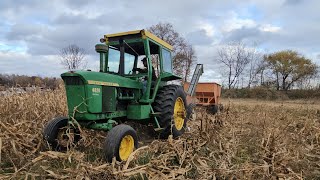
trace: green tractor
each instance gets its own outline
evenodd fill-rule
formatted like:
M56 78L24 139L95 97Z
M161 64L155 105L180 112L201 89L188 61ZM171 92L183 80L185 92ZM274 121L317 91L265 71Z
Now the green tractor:
M172 46L162 40L146 30L139 30L121 33L106 35L99 41L103 44L98 44L94 47L100 55L100 68L99 72L87 71L72 71L64 73L61 76L65 84L67 98L68 112L68 117L58 117L48 122L44 129L44 138L53 150L61 150L66 149L71 139L74 143L80 139L79 131L79 127L84 127L90 129L109 131L106 138L103 150L105 160L110 162L114 156L119 161L125 161L138 145L138 140L136 132L133 128L123 123L127 121L132 121L149 124L153 124L155 131L159 133L160 138L166 138L170 135L177 137L183 134L185 130L187 121L187 110L186 95L182 87L178 85L167 84L168 81L182 79L172 73ZM142 58L146 58L145 71L137 71L140 63ZM153 74L158 74L155 80Z

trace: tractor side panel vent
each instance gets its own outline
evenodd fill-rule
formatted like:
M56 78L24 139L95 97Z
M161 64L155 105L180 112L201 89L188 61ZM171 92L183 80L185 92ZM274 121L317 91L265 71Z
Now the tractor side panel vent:
M84 84L80 77L79 77L73 76L75 77L63 77L63 79L66 85L84 85Z
M117 100L116 89L115 87L105 86L103 86L102 89L102 111L105 112L112 112L116 111Z

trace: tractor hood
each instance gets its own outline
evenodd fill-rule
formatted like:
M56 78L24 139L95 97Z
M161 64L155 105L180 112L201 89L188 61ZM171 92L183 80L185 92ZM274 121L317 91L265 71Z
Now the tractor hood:
M174 80L183 79L179 76L175 75L171 73L165 72L163 72L161 76L161 80L164 81L170 81Z
M71 77L79 77L83 82L85 84L100 85L105 86L124 87L129 88L142 89L142 83L141 83L137 80L133 80L119 75L106 73L97 72L89 71L73 71L69 72L68 72L61 74L62 79L67 79Z

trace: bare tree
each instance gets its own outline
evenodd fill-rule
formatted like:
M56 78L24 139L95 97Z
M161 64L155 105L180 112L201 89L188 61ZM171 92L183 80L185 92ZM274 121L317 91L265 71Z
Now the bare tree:
M224 65L227 69L228 83L228 87L229 89L234 88L239 77L242 73L251 60L252 56L252 52L241 42L237 42L235 43L229 43L229 44L218 49L218 61Z
M191 73L191 68L195 65L196 61L196 57L195 52L192 46L190 45L186 45L181 51L176 54L174 63L177 68L176 69L177 74L181 75L182 76L184 81L188 81L188 79Z
M86 68L87 64L87 63L84 58L85 58L85 50L74 44L73 44L61 49L60 52L61 63L65 68L69 70L82 69Z
M148 32L149 31L168 43L173 46L173 68L175 72L175 74L182 76L185 81L187 80L190 75L190 71L192 67L196 62L196 57L195 52L192 46L193 45L188 44L184 38L180 36L178 32L174 30L173 25L169 23L159 23L157 24L152 26L148 28Z
M247 73L248 73L248 83L247 87L250 88L252 84L257 84L260 77L257 75L263 74L264 68L265 67L263 63L263 55L257 52L256 48L252 48L248 51L251 51L250 60Z
M184 81L186 82L188 81L188 77L190 76L192 72L191 73L191 69L196 63L196 58L197 58L194 50L192 46L190 45L186 47L184 52L185 58L183 66L184 70Z
M263 55L262 58L261 56L262 60L261 62L260 60L256 67L256 73L257 73L256 75L258 80L260 80L260 84L261 86L264 85L265 79L265 73L267 72L265 72L268 65L266 63L263 59Z

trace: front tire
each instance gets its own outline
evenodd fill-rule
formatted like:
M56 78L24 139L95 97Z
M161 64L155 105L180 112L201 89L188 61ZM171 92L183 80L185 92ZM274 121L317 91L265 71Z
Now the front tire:
M48 142L49 146L54 150L60 151L65 150L73 143L75 143L80 139L80 135L76 132L75 128L68 126L68 118L66 117L57 117L48 122L43 131L43 135L44 139Z
M105 141L103 149L104 155L105 160L108 162L112 162L112 158L115 157L119 161L126 161L131 153L138 147L138 140L136 132L131 126L123 124L120 124L109 131Z
M158 119L160 125L163 129L160 133L160 138L166 139L171 133L175 137L181 136L184 132L186 127L187 121L187 112L186 95L184 91L181 86L175 85L168 85L159 90L154 103L153 102L153 107L156 112L160 112L161 114Z

